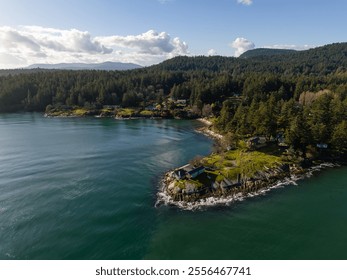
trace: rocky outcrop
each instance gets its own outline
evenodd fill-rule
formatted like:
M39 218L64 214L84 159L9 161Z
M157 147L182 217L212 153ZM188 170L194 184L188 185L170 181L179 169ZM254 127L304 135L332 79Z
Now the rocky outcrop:
M216 198L242 195L243 196L260 191L260 190L268 188L280 181L286 178L289 178L293 175L300 175L305 173L305 169L297 165L282 164L272 168L264 168L264 170L258 172L249 178L243 177L239 183L222 187L220 183L212 182L210 184L202 186L198 186L186 180L178 180L173 177L173 170L167 173L164 178L163 190L162 191L174 201L193 202L203 199L207 199L212 197Z

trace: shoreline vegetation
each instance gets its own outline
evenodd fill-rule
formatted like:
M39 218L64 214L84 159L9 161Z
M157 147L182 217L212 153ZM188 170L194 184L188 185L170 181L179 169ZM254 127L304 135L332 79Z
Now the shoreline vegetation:
M170 100L170 107L161 103L154 103L148 106L134 107L124 107L116 105L92 106L87 107L60 105L56 106L48 105L43 116L47 117L91 117L104 118L127 119L141 119L139 118L148 119L196 119L200 116L198 112L186 105L178 104L174 101Z
M125 119L148 118L171 118L170 113L166 111L162 111L152 110L137 108L122 108L114 106L104 106L101 108L92 108L92 109L81 107L76 106L72 107L64 106L56 108L56 107L51 106L45 109L45 117L89 117L106 118Z

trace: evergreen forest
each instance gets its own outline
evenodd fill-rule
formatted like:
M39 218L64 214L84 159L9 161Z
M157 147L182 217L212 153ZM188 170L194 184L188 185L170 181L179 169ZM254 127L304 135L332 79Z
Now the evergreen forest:
M176 57L157 65L128 71L107 71L87 70L79 71L34 69L0 70L0 113L31 111L43 112L51 108L101 108L108 106L127 108L145 108L152 106L159 110L169 110L172 117L209 117L214 119L215 128L230 138L230 142L247 137L258 135L264 136L268 140L284 138L286 143L305 154L309 150L319 152L328 147L329 153L337 156L346 155L347 151L347 43L337 43L304 51L278 51L262 50L257 52L251 51L238 58L216 56ZM184 109L176 103L180 100L185 100ZM190 113L184 115L182 111Z

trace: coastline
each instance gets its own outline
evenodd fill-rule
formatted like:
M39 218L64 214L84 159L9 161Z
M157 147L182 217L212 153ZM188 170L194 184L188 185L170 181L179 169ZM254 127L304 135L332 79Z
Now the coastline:
M205 125L200 128L196 129L196 132L203 134L208 137L212 138L214 140L220 141L223 139L223 135L217 133L211 129L213 123L205 118L199 118L196 120L200 122Z

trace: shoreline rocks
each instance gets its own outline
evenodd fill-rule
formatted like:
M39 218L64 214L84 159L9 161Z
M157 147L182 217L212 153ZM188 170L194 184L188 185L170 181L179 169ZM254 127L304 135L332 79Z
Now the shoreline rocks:
M195 202L201 199L212 197L216 198L239 194L246 195L250 193L258 191L293 175L300 175L305 173L304 169L298 166L294 165L283 164L273 168L262 171L258 171L256 175L249 178L242 178L239 185L228 186L224 187L217 185L213 182L209 185L205 185L202 187L195 189L189 185L189 181L181 181L180 184L184 184L182 188L177 185L179 181L173 177L173 171L169 171L164 175L162 191L163 192L174 201Z
M320 164L314 165L309 168L304 168L294 164L286 164L260 172L255 177L244 179L240 187L223 190L224 189L212 189L199 192L188 194L181 191L173 192L175 179L172 178L173 171L170 171L165 174L162 183L162 187L158 194L156 206L162 205L162 204L175 206L185 210L195 210L204 207L208 207L220 205L227 206L238 201L241 201L248 198L264 194L273 189L287 185L296 185L296 181L312 176L313 173L329 167L335 167L340 165L332 163L322 163ZM172 187L169 189L169 184Z
M200 128L196 129L196 131L205 135L215 140L220 141L223 139L223 135L220 134L216 132L211 129L213 124L213 123L205 118L198 118L197 120L203 124L204 124L204 126Z

